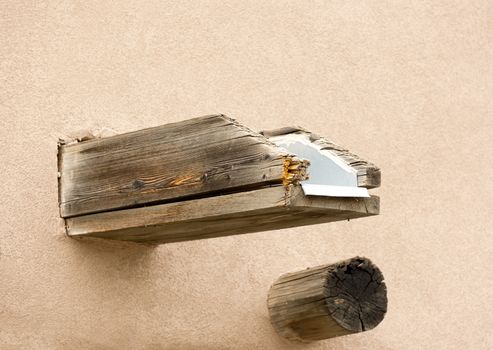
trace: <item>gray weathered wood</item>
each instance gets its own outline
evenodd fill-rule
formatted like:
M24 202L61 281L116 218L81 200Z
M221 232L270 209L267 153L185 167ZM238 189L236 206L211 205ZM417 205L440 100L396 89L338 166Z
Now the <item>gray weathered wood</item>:
M268 307L272 324L280 335L290 340L307 341L319 340L366 331L376 327L383 319L387 310L387 297L386 288L381 271L367 258L356 257L335 264L319 266L301 271L286 274L279 277L271 287L268 296Z
M271 143L264 137L241 125L234 120L222 115L207 116L101 139L95 139L68 145L61 145L59 151L59 192L61 217L68 217L166 202L242 189L260 188L273 184L291 184L305 178L307 163L283 151Z
M357 171L358 187L375 188L380 186L381 182L381 173L379 168L375 165L350 152L346 149L301 127L285 127L277 129L263 131L259 132L267 138L272 137L295 133L302 134L306 134L309 138L311 142L321 147L321 149L329 151L339 157L347 164Z
M165 243L224 236L322 223L376 215L379 211L379 198L375 196L368 198L342 198L305 196L299 185L278 185L262 189L156 205L107 212L81 216L66 219L67 231L71 237L94 237L150 243Z
M153 243L163 243L246 233L349 219L379 214L379 198L345 198L305 196L299 184L309 176L309 162L298 157L269 141L268 136L304 131L312 141L329 145L326 141L300 129L285 128L274 132L264 132L264 136L223 115L212 115L105 138L78 137L79 142L59 145L59 196L61 216L65 218L68 234L75 237L95 237ZM360 166L365 170L360 185L376 184L375 178L369 180L367 163L350 157L348 152L339 152L338 156L355 167ZM329 146L334 153L336 146Z

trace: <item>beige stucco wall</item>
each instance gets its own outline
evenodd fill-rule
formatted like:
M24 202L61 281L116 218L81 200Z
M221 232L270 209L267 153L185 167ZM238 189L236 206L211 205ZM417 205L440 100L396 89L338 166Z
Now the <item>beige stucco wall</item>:
M0 1L0 173L0 349L489 349L493 348L493 285L490 268L493 264L492 208L493 104L493 7L490 1L234 1L177 2L149 1L5 1ZM240 236L150 247L101 241L79 242L65 237L57 209L56 148L57 138L83 128L107 127L124 132L212 113L224 113L257 130L299 124L335 140L382 167L381 216L367 219ZM388 285L389 311L383 323L371 332L305 345L293 345L278 337L269 324L265 303L268 285L282 273L358 255L368 256L382 269Z

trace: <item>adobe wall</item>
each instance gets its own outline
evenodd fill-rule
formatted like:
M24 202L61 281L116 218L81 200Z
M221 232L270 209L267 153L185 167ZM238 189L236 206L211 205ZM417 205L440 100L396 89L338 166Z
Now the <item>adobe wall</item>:
M488 308L493 297L491 216L493 189L491 180L493 148L492 61L493 8L490 1L431 1L287 2L271 1L145 2L130 0L113 4L99 1L35 2L5 1L0 4L0 171L2 175L0 217L0 349L14 349L489 349L493 348L493 315ZM382 187L374 192L381 196L381 215L373 218L261 233L151 247L103 241L80 242L65 237L57 206L56 149L57 139L76 130L103 127L125 132L212 113L226 114L257 130L300 124L345 146L382 167ZM270 284L282 273L356 256L369 256L383 271L388 286L389 310L386 319L373 331L306 345L291 344L278 337L269 323L265 301Z

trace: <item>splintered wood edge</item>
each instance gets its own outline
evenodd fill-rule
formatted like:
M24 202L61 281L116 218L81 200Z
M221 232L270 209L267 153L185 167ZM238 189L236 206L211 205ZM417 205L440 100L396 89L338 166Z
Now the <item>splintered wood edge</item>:
M271 215L274 220L269 229L278 229L287 227L300 226L374 215L379 214L379 198L375 196L368 198L345 198L305 196L300 185L291 185L287 186L275 186L262 189L224 195L164 204L85 215L66 219L67 235L72 236L91 236L95 237L113 232L128 230L134 230L134 235L139 236L139 230L146 231L161 227L165 230L168 225L182 225L185 232L189 223L205 220L212 222L220 222L226 218L240 218L245 215ZM296 220L286 226L282 226L282 220L280 213L284 215L296 215ZM253 226L235 229L241 233L247 233L261 231ZM276 220L281 220L279 225L275 224ZM117 234L112 239L119 239ZM228 222L229 226L234 223Z
M271 146L280 154L283 159L283 179L282 183L284 186L295 185L299 184L300 181L307 180L309 176L308 168L311 163L307 160L302 159L280 148L261 132L257 132L233 118L220 113L219 115L212 115L207 117L215 116L220 117L229 121L236 126L236 127L245 131L252 137L256 139L261 143ZM197 119L202 118L198 117Z
M347 149L332 142L301 127L281 127L283 128L262 131L259 133L267 138L284 135L295 133L308 135L310 141L315 144L321 147L322 150L327 150L342 159L347 164L357 171L358 187L373 188L379 187L381 183L381 173L379 168L375 165L361 158Z

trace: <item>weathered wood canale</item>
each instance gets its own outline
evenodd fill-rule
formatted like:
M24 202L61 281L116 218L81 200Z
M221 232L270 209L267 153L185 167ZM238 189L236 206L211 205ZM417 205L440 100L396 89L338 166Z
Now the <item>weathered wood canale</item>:
M379 197L334 197L305 195L301 185L310 175L310 161L273 143L269 135L309 132L298 129L287 129L258 133L223 115L212 115L114 136L72 143L62 142L59 147L59 191L60 213L65 220L68 235L75 237L94 237L152 243L163 243L269 230L355 218L379 214ZM378 168L327 142L323 148L329 150L358 175L358 186L368 188L379 186L380 177ZM317 147L326 141L310 134Z

